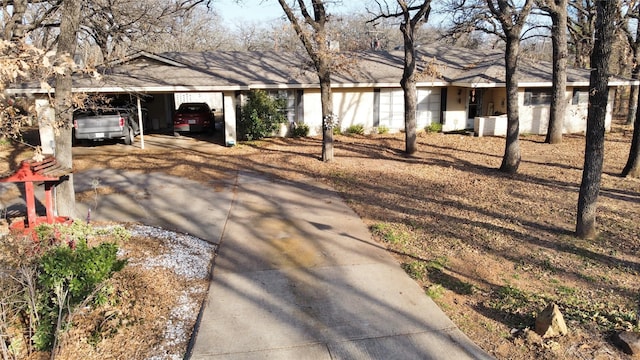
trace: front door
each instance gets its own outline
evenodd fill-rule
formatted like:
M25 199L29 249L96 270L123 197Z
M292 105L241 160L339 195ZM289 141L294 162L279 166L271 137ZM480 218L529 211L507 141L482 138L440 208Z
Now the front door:
M483 115L482 110L482 89L473 88L468 90L469 97L468 102L468 115L467 128L473 128L474 124L474 118L478 117Z

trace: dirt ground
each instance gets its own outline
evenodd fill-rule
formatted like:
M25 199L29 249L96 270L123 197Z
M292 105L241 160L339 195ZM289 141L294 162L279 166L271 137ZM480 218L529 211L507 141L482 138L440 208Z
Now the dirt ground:
M521 137L522 162L516 175L507 175L497 171L504 151L504 138L471 136L456 134L420 134L417 153L410 157L404 156L404 134L356 136L335 136L335 161L328 163L320 162L321 138L284 139L278 138L224 147L220 138L175 138L163 135L145 136L145 150L140 149L139 137L134 147L112 144L74 148L74 171L102 167L148 172L157 171L213 184L240 169L252 169L273 177L303 182L312 177L332 185L371 229L373 235L385 246L453 321L477 344L499 359L630 359L614 344L615 332L634 329L640 297L637 286L640 269L640 180L618 177L627 159L632 132L617 125L606 139L604 171L598 207L599 236L594 240L581 240L574 236L578 195L582 173L584 136L568 134L561 145L543 144L543 137L527 135ZM569 326L569 335L560 338L542 339L532 331L535 316L550 302L557 303ZM16 166L23 153L14 151L7 154L8 166ZM129 289L132 293L149 290L134 286ZM101 188L102 194L112 190Z

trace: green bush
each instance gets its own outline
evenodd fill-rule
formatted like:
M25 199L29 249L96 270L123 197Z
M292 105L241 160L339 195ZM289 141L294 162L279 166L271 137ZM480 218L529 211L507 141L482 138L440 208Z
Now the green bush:
M387 134L389 132L389 128L386 126L382 125L377 127L377 133L380 134Z
M348 134L354 135L352 134L363 135L364 133L364 125L360 124L356 124L348 127L345 132Z
M107 280L126 265L126 260L119 260L117 256L118 248L117 243L130 238L130 233L120 225L99 230L83 222L74 222L70 225L57 224L53 225L43 224L36 227L34 234L37 238L30 236L7 235L0 244L0 269L11 276L0 277L0 303L5 304L4 313L10 316L0 317L0 333L6 333L5 329L13 329L15 334L9 341L17 352L37 350L51 350L57 348L60 332L69 327L73 317L78 311L86 306L103 304L107 301L109 286ZM100 243L90 247L89 243Z
M286 99L282 98L275 98L271 96L264 90L251 90L248 94L248 98L247 103L241 108L241 116L238 125L238 131L239 137L243 140L254 140L266 137L271 136L279 130L281 124L285 123L287 119L285 115Z
M309 135L310 129L308 125L303 123L294 123L294 125L291 131L291 136L294 137L306 137Z
M111 277L113 273L121 270L127 261L117 259L117 246L112 243L103 243L90 249L85 240L81 240L72 247L62 244L52 248L42 255L40 260L38 280L41 295L37 300L39 312L41 318L33 338L35 348L39 350L49 350L53 347L56 334L66 324L68 316L80 305L85 305L91 301L98 305L106 303L106 297L101 291L101 284Z
M342 133L341 128L340 126L336 126L332 128L333 134L334 135L341 135Z
M442 130L442 124L438 123L431 123L425 127L425 131L428 133L434 133L441 132Z

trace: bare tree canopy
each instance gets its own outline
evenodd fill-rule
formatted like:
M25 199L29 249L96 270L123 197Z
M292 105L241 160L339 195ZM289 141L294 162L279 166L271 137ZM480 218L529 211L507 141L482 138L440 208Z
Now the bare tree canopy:
M574 50L574 65L580 68L589 68L589 59L593 46L593 35L595 31L595 23L596 13L595 0L570 0L568 10L568 27L571 40L571 44Z

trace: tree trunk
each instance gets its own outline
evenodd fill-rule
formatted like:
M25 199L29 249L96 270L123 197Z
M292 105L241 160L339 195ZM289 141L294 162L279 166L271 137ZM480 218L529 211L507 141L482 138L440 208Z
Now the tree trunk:
M516 173L520 164L521 158L519 143L519 121L518 88L517 71L518 63L519 39L517 36L507 36L505 56L506 76L507 104L507 130L505 151L500 170L507 173Z
M415 75L416 65L413 30L409 23L408 13L401 27L404 40L404 52L405 52L403 76L400 83L403 90L404 98L405 135L405 152L409 155L414 154L417 150L416 122L417 94Z
M566 14L567 4L567 0L557 1L556 11L551 11L551 16L553 24L552 29L553 57L553 75L552 94L548 129L545 142L552 144L558 144L562 142L563 128L566 110L566 86L567 78L566 71L568 54L567 37L566 33L567 25L567 18Z
M636 112L635 122L634 127L633 134L630 151L629 155L628 160L622 172L622 177L627 177L640 178L640 112ZM636 103L640 103L640 97L638 97Z
M630 125L634 124L635 119L637 125L637 116L638 96L640 93L640 87L636 85L631 85L630 88L628 105L627 112L627 116L626 120L625 125ZM636 66L633 67L631 78L637 81L638 77L638 71L640 68Z
M640 76L640 48L640 21L636 21L635 38L629 40L632 53L632 64L631 79L637 80ZM636 85L632 85L630 88L626 125L633 125L635 120L637 124L636 116L638 104L639 103L638 98L640 91L640 87Z
M312 33L302 28L292 9L285 0L278 0L282 8L307 52L314 64L315 69L319 79L321 91L322 123L323 142L322 145L322 161L328 162L333 160L334 156L333 145L333 127L339 122L333 113L331 86L332 58L332 54L328 46L327 34L325 28L327 20L327 14L322 0L316 0L312 1L313 9L313 18L308 11L304 1L298 1L299 9L306 23L313 28Z
M7 22L4 30L5 34L4 36L6 40L15 42L23 39L25 35L25 25L23 24L23 20L25 13L27 9L27 0L14 0L12 3L13 7L11 17L9 21Z
M332 161L334 157L333 142L333 127L338 125L336 119L334 118L332 101L331 82L331 74L329 65L322 61L319 61L320 65L318 70L321 92L322 124L323 128L322 157L322 161L327 162Z
M81 8L81 0L64 0L62 7L62 13L57 51L59 61L64 64L65 70L63 74L56 74L55 95L56 124L58 128L54 136L56 157L59 163L65 167L72 168L72 152L71 145L73 108L72 103L72 68L68 62L74 56L77 43L77 31L79 27ZM73 184L73 177L69 176L68 180L61 182L56 188L56 208L59 215L75 217L75 194Z
M585 154L583 173L579 196L577 216L576 235L582 238L594 238L596 234L596 223L597 199L599 194L604 154L604 142L606 110L608 102L608 83L609 75L608 70L615 33L615 27L616 3L608 0L598 0L597 5L596 34L594 46L591 58L591 63L594 68L591 72L589 94L589 105L587 123Z

